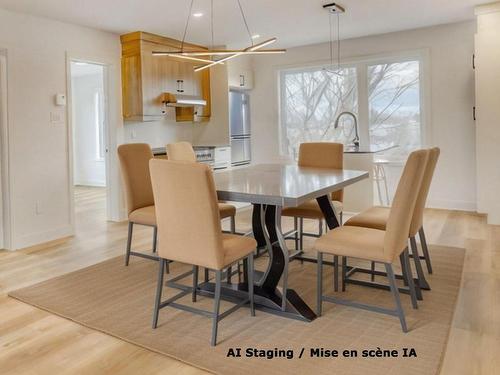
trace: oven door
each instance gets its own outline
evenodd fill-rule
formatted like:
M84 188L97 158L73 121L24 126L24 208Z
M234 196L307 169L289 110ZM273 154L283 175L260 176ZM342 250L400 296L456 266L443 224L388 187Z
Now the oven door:
M234 166L250 164L251 160L251 141L250 137L235 137L231 139L231 162L232 166Z

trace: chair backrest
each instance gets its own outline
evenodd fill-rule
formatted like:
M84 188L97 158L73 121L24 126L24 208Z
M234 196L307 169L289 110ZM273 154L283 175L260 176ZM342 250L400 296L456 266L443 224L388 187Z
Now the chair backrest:
M127 202L128 214L137 209L149 206L154 205L154 200L149 169L149 161L154 157L151 148L148 144L126 144L118 146L118 153Z
M407 161L400 179L398 185L390 212L386 228L384 243L384 251L391 259L395 259L407 246L408 236L410 226L418 194L420 190L428 159L429 150L420 150L411 153Z
M300 145L299 152L298 165L302 167L329 168L332 169L343 169L343 144L337 143L317 142L319 143L303 143ZM343 189L332 193L332 200L343 202Z
M423 178L421 188L418 195L410 227L410 236L415 236L423 225L423 216L425 208L427 198L430 188L435 170L440 154L440 149L436 147L429 150L429 156L425 172Z
M166 145L168 159L174 161L183 161L196 162L196 156L192 146L189 142L180 142L176 143Z
M152 159L150 165L155 203L156 217L158 229L158 254L162 258L180 262L219 270L223 267L224 255L222 244L222 234L215 186L211 169L206 165L189 162Z

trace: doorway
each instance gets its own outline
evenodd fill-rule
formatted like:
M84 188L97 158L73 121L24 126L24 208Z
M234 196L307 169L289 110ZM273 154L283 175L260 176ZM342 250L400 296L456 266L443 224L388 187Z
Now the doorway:
M107 107L105 79L106 75L106 67L101 64L79 61L71 61L70 65L71 81L71 94L72 144L74 206L75 218L75 227L77 234L96 225L101 226L107 219L107 172L106 168L107 146Z

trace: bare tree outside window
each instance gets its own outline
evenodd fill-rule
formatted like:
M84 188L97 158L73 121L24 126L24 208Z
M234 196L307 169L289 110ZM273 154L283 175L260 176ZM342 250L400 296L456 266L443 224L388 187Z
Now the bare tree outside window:
M304 142L321 141L340 142L348 145L354 137L354 125L350 117L344 117L339 128L335 130L333 125L338 115L343 111L358 113L358 95L364 95L368 104L369 123L368 128L369 139L362 139L362 143L381 146L392 144L400 146L383 154L392 160L404 160L410 151L421 146L421 139L419 61L405 61L400 62L377 64L361 64L341 69L337 75L321 68L285 71L281 72L282 88L282 153L296 158L299 145ZM368 87L362 93L358 93L358 74L360 70L368 81Z
M383 156L390 161L404 161L411 151L421 146L421 126L419 74L419 61L414 61L382 64L368 66L369 127L370 144L382 146L389 144L396 144L397 148L386 151Z
M358 98L356 68L344 68L337 74L318 68L314 70L300 71L289 71L283 72L282 77L284 81L283 104L282 110L284 139L283 146L284 153L296 158L299 145L304 142L323 141L336 141L345 143L353 137L353 126L344 126L334 129L334 123L337 115L346 110L357 112L357 104Z

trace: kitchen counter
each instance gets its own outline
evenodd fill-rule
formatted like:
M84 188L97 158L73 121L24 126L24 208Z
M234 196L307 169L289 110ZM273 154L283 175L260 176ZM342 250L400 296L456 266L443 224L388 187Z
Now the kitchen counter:
M393 144L387 144L383 145L371 145L367 147L359 146L358 147L354 146L345 146L344 151L345 154L374 154L380 152L386 151L390 149L398 147L397 145Z

